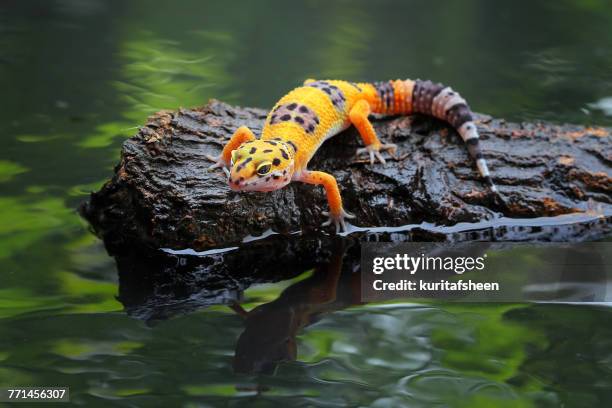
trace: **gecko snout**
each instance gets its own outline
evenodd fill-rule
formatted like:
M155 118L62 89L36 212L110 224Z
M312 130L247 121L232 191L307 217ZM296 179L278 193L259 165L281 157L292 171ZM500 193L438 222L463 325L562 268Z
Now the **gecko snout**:
M244 181L245 181L244 177L235 176L235 177L230 178L230 187L235 190L241 189L239 188L244 185Z

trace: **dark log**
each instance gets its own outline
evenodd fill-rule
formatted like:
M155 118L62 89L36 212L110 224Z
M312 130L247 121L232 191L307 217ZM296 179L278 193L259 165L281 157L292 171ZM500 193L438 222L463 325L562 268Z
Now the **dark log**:
M463 222L472 223L499 219L491 224L477 224L463 229L487 230L486 239L530 239L531 235L522 236L516 230L508 236L507 218L560 217L547 225L572 223L578 227L560 237L575 240L598 238L609 233L612 214L612 147L610 129L540 123L512 123L477 114L482 147L504 202L496 201L487 191L459 136L444 123L422 116L389 118L375 121L375 127L382 140L399 144L398 154L385 165L369 163L354 156L362 142L353 128L325 143L310 164L310 168L326 171L336 176L348 211L357 215L354 225L369 227L384 227L430 223L449 226ZM199 250L232 245L249 236L258 236L270 230L281 233L317 231L324 218L321 213L328 208L322 188L295 183L272 193L237 193L230 190L222 171L208 172L205 154L217 155L234 130L241 125L249 126L256 134L260 133L265 115L264 110L234 107L214 100L202 108L160 112L150 118L135 136L125 141L114 176L81 207L81 212L108 245L115 248L137 245L155 248L191 248ZM422 226L407 239L438 240L455 232L452 228L414 234L427 228ZM482 235L464 235L461 239L483 239ZM539 228L539 219L528 225ZM554 237L558 230L550 230L549 234Z

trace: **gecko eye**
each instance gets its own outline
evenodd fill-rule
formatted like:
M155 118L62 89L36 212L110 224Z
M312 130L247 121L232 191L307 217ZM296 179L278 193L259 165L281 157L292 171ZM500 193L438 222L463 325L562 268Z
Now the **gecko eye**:
M233 164L237 161L238 157L238 150L233 150L231 154L231 163L230 163L233 167Z
M257 168L257 173L260 175L264 175L270 172L271 168L271 163L269 162L262 162Z

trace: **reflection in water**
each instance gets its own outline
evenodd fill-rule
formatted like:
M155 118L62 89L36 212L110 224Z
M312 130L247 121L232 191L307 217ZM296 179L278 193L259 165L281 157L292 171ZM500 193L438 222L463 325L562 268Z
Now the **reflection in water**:
M260 305L247 312L237 304L232 307L244 318L245 329L237 341L233 367L236 372L272 374L279 362L295 360L297 355L296 337L302 329L318 320L323 315L360 302L360 272L347 271L345 278L341 280L343 264L345 242L338 240L334 243L329 262L316 266L311 276L292 285L283 291L278 298L271 302Z
M398 297L381 310L374 304L365 306L361 300L360 241L350 238L309 238L282 239L272 236L266 240L251 242L238 250L200 257L168 255L148 259L136 254L117 256L120 278L120 298L130 315L153 322L215 305L226 305L240 318L233 336L226 333L238 322L225 320L225 341L235 345L232 357L219 365L231 365L235 374L257 376L235 379L236 392L251 392L274 395L286 380L286 375L299 381L336 381L357 376L361 381L376 382L368 375L373 369L382 381L399 382L419 399L429 397L433 387L441 387L448 381L456 382L456 387L440 393L439 402L450 401L460 393L477 396L490 389L498 390L486 402L517 399L516 392L527 395L535 389L544 390L553 379L552 369L531 360L532 356L547 356L547 347L559 347L559 325L564 326L564 315L569 309L565 306L528 306L484 304L448 304L443 307L407 306L404 298ZM530 286L542 298L580 295L569 299L587 301L590 295L567 289L576 282L591 284L590 289L602 290L608 278L603 270L587 269L591 276L576 275L576 268L559 271L560 282L552 287ZM519 256L530 257L529 248L514 243L488 243L486 249L500 254L508 265L507 274L520 292L521 285L539 277L527 276L512 266L512 258ZM259 301L249 285L277 281L281 275L292 283L281 292L269 293ZM548 316L550 328L533 326L530 321L541 311L560 310L558 317ZM568 249L566 257L583 262L581 249ZM532 370L544 374L536 384L531 377ZM584 341L601 348L599 336ZM301 260L297 263L282 254L288 253ZM440 254L441 248L433 248L427 255ZM207 344L207 332L197 343ZM302 245L311 256L299 252Z
M552 408L568 397L558 388L589 390L596 405L609 399L603 390L593 390L587 383L573 384L570 376L560 379L554 374L569 364L576 364L580 357L567 351L571 347L591 357L602 352L611 326L596 323L607 314L604 310L571 308L561 305L463 304L409 305L400 297L383 306L361 303L360 242L350 238L281 239L272 236L265 240L251 242L238 250L198 257L162 254L149 259L140 254L116 255L120 276L120 299L132 316L148 321L164 331L175 324L159 322L180 315L197 315L207 330L199 331L193 325L182 328L188 332L196 329L199 334L190 338L191 347L208 349L213 338L224 342L223 358L189 360L186 369L210 372L200 384L196 379L188 392L207 393L217 390L226 394L240 393L263 398L281 395L291 389L311 401L319 403L333 399L340 390L354 396L341 402L368 405L380 400L395 406L427 406L452 403L457 397L470 402L470 406L515 406L536 401ZM530 254L510 243L490 243L488 251L498 249L509 261L508 275L516 278L518 286L526 278L511 267L511 258ZM604 374L608 361L603 359L587 377L612 385L612 378ZM277 281L281 276L291 283L283 290L265 291L260 284ZM560 287L546 289L543 294L564 293L567 287L561 282ZM600 288L603 275L596 274L586 279ZM570 284L577 280L576 276L560 271L560 276ZM232 317L213 318L218 311L232 309ZM579 310L590 310L588 323L578 324L577 320L586 317ZM193 313L203 307L213 308L217 312ZM287 253L301 260L296 263L281 254ZM592 327L593 335L583 333L581 327ZM299 250L301 244L308 249L309 256Z

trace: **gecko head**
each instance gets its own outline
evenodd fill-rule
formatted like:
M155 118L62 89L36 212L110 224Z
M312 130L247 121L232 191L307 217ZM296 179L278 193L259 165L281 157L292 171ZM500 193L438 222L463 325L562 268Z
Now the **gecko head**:
M294 171L293 150L283 142L274 140L254 140L242 144L239 148L232 152L231 169L229 181L230 187L235 191L271 191L282 188L290 182Z

